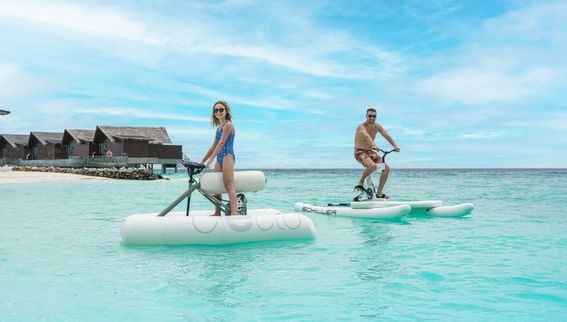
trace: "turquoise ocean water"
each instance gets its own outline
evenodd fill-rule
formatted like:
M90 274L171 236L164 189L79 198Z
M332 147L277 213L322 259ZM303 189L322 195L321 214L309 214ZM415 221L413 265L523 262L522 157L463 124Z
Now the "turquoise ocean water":
M186 175L170 175L171 179L151 182L125 181L98 181L32 184L0 185L0 321L112 321L355 320L412 321L416 320L517 321L567 321L567 170L393 170L386 190L395 199L441 199L447 204L474 202L475 209L472 215L462 218L409 217L396 221L374 221L309 214L317 227L318 239L308 242L274 242L215 247L195 246L161 247L132 247L121 244L119 232L121 222L129 214L159 211L186 188ZM248 207L272 207L291 213L295 202L344 202L350 199L360 170L267 170L268 184L265 191L248 195ZM194 197L192 209L207 209L206 200Z

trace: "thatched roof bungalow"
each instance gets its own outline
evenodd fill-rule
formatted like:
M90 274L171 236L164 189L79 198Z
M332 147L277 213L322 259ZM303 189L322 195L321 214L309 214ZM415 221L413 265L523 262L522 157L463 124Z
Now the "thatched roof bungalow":
M109 148L112 152L113 156L128 156L128 163L156 163L161 162L168 163L172 160L182 160L182 145L172 145L166 129L163 127L125 127L103 126L97 126L94 136L94 143L98 148L98 153L104 155Z
M38 132L32 131L29 136L28 147L32 150L31 158L35 160L43 160L66 159L66 152L64 147L62 143L63 133L51 132Z
M95 130L71 129L65 129L63 134L62 143L65 147L68 158L78 157L83 158L87 158L92 155L96 151L96 147L93 142L94 138Z
M30 152L27 146L29 139L29 135L11 134L2 134L0 137L0 158L6 160L10 160L25 159Z

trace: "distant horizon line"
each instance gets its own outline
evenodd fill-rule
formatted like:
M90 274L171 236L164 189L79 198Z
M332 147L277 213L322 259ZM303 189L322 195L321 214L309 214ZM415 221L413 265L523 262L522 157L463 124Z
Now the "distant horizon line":
M501 167L493 168L457 167L449 167L445 168L439 167L441 168L392 168L390 169L405 170L567 170L567 167L533 167L529 168L523 167ZM257 168L243 168L235 169L235 171L246 170L363 170L363 168L264 168L261 167Z

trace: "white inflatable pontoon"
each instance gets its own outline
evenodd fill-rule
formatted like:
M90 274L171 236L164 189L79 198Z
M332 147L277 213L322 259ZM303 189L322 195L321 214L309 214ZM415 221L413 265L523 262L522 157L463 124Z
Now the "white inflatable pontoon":
M474 208L473 203L466 203L444 207L442 201L438 200L422 201L393 201L377 199L375 200L352 202L350 204L353 209L378 209L401 205L409 205L411 209L410 215L427 215L449 217L454 217L463 216L471 213Z
M411 207L408 205L399 205L387 207L364 209L354 209L347 204L329 205L315 205L298 202L294 206L297 211L311 212L333 216L340 216L358 218L385 219L392 219L399 218L406 215L411 211Z
M469 214L473 211L474 207L473 203L465 203L461 204L448 206L435 207L431 208L425 210L425 213L433 216L450 217L454 217L463 216Z
M254 209L248 211L247 216L210 216L214 211L192 211L188 217L185 212L173 212L164 217L156 214L142 214L128 216L121 227L121 237L126 243L136 245L220 245L258 241L312 239L315 235L315 229L312 221L306 216L295 213L284 214L275 209Z
M443 202L439 200L423 201L393 201L378 199L373 200L355 202L351 202L350 205L353 209L367 209L387 207L395 206L400 205L408 205L414 209L425 209L442 206Z
M214 194L226 192L222 179L222 173L207 173L202 175L199 184L192 176L198 174L205 168L202 164L187 161L186 166L190 177L189 189L159 214L139 214L128 216L122 224L120 232L121 237L126 244L135 245L222 245L238 243L261 241L315 239L315 228L311 219L304 215L296 213L285 214L275 209L246 209L245 198L239 193L239 212L247 215L225 216L230 210L227 204L215 198ZM260 171L242 171L234 173L234 181L237 192L248 192L259 191L264 188L266 181L264 174ZM189 212L191 195L196 189L206 198L221 209L222 216L211 216L215 210ZM187 210L183 212L172 212L170 211L187 197Z

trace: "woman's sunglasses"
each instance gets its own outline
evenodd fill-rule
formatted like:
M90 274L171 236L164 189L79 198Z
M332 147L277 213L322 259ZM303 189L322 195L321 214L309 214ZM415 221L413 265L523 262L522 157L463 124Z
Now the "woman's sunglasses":
M219 109L215 108L214 111L215 113L219 113L220 112L221 113L225 111L225 109L223 108L217 108Z

